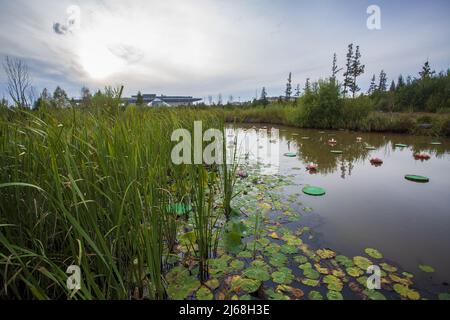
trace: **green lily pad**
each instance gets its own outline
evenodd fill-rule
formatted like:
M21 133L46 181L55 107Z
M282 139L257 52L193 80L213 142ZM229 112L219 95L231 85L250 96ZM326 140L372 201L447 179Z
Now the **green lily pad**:
M244 258L250 258L254 255L253 254L251 251L247 250L243 251L240 251L237 255L237 257Z
M167 207L167 211L176 213L178 216L182 216L192 211L192 207L191 205L187 205L183 203L177 203Z
M298 252L298 248L296 246L287 244L285 244L281 246L281 252L285 254L294 254Z
M204 284L208 287L212 290L213 290L217 289L220 285L220 283L218 279L214 278L213 278L209 280Z
M375 259L382 259L383 257L383 256L378 250L371 248L366 248L365 251L366 254L371 257Z
M429 182L429 178L424 176L414 175L406 175L405 178L407 180L420 183L425 183Z
M244 270L243 273L244 276L252 279L262 281L266 281L270 279L271 278L269 273L266 268L256 267L251 267Z
M239 276L234 276L231 282L231 289L236 292L248 293L252 293L257 291L261 285L261 281L256 280L252 279L243 278Z
M276 292L271 288L266 291L266 292L270 300L290 300L290 298L286 295L280 292Z
M413 300L419 300L420 298L420 294L416 291L408 287L401 284L396 283L393 287L395 292L397 292L400 296Z
M296 157L297 155L298 154L291 152L287 152L289 153L285 153L284 156L289 157Z
M270 256L269 261L270 264L275 267L280 267L284 266L287 261L287 256L281 253L274 253L274 254Z
M292 273L291 269L284 267L283 267L279 269L279 270L272 273L272 278L275 283L284 284L289 284L293 282L294 276Z
M347 274L355 278L360 276L364 274L364 271L357 267L350 267L346 269Z
M197 291L196 296L197 300L213 300L214 297L212 292L211 291L211 290L204 286L203 286Z
M336 256L335 260L341 265L348 268L349 267L353 267L354 265L353 261L347 257L342 255L337 255L339 256Z
M300 264L304 264L304 263L308 262L308 261L307 257L306 257L302 255L299 255L294 257L294 261Z
M341 293L337 291L333 291L331 290L327 292L327 299L330 300L343 300L343 297Z
M380 263L380 265L382 268L384 270L388 272L392 272L392 273L397 271L398 269L396 267L386 263Z
M317 196L322 196L326 194L326 193L325 189L319 187L311 186L307 186L302 189L303 193L308 194L306 195Z
M321 293L317 291L310 291L308 295L308 298L311 300L323 300L323 297Z
M235 259L237 260L233 260L230 264L230 268L234 271L238 271L244 268L245 263L243 261L239 260Z
M181 267L176 267L169 271L166 277L168 284L167 292L170 299L175 300L183 300L185 299L194 292L200 287L200 283L195 276L190 275L189 270L184 268L180 266Z
M424 272L427 273L434 273L435 271L436 270L432 267L428 265L419 265L419 269Z
M382 293L377 290L372 290L366 289L368 290L364 290L363 293L365 295L371 300L386 300L386 298Z
M316 251L316 253L320 258L325 259L330 259L336 257L336 253L333 251L329 249L320 249Z
M317 271L311 268L312 269L307 269L303 270L303 274L306 278L310 279L315 280L319 279L320 275L321 274Z
M343 288L343 284L340 279L332 275L327 275L323 278L323 282L327 284L328 285L328 289L334 291L341 291Z
M225 248L227 252L234 253L236 254L240 252L242 248L242 234L234 231L228 231L230 232L225 232L224 237L224 242Z
M316 287L320 284L319 280L315 280L306 278L303 278L301 281L301 283L307 286L314 287Z
M367 268L373 264L370 260L364 257L360 256L355 256L353 259L354 264L363 270L367 270Z

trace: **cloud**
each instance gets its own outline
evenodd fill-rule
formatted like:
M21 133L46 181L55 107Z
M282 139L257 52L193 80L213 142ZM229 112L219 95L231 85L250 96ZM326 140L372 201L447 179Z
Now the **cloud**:
M385 69L391 79L401 74L414 74L428 57L436 70L447 68L450 64L450 23L446 16L450 5L449 1L413 1L405 5L383 0L378 1L382 11L382 31L369 31L366 27L366 9L370 3L362 1L340 1L322 0L315 2L282 0L278 1L169 0L123 1L68 0L16 1L0 0L2 28L0 28L0 59L5 55L19 56L32 63L38 87L59 85L70 87L69 94L79 95L78 87L86 85L94 89L107 85L124 84L127 95L142 91L172 94L191 94L203 97L220 93L248 99L254 96L256 91L265 85L270 95L281 95L288 72L293 72L293 82L303 84L306 78L317 79L330 74L331 60L334 52L338 53L338 62L343 66L348 42L355 42L360 45L366 69L359 86L366 87L373 73ZM74 4L80 8L80 27L73 29L74 21L67 12Z

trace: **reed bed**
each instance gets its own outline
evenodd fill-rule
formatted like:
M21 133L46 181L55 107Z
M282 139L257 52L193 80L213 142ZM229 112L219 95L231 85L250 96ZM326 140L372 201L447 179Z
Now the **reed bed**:
M0 118L0 299L129 299L135 297L146 297L152 299L167 299L167 286L165 275L171 266L171 258L184 254L177 251L180 234L187 225L196 236L193 240L193 259L200 261L200 281L208 279L207 261L212 255L220 233L222 211L219 191L221 184L219 170L201 165L173 165L170 156L174 143L169 139L176 128L186 128L192 132L194 120L203 120L203 130L210 128L223 128L223 120L213 112L184 109L180 110L147 110L131 107L124 109L117 107L115 99L106 99L105 106L88 109L42 110L31 112L16 110L1 110ZM72 264L81 267L81 289L76 292L68 290L66 268ZM192 208L181 215L173 209L177 204ZM194 220L192 224L181 224L180 220Z

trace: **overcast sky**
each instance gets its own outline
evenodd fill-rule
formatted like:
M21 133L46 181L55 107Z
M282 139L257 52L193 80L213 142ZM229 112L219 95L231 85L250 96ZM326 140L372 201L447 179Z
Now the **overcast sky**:
M429 59L434 70L441 71L450 67L450 0L427 1L325 0L304 1L284 0L106 0L0 0L0 60L9 55L25 59L31 70L34 85L39 92L45 87L53 91L58 84L72 96L79 96L81 86L86 85L92 90L109 85L125 85L125 95L135 94L139 90L146 93L192 95L204 98L222 93L225 101L231 95L242 100L250 99L265 85L270 96L282 95L289 71L293 73L293 84L304 84L306 78L317 79L329 76L333 52L338 53L338 63L343 66L348 43L353 42L361 47L362 61L366 66L366 73L361 77L360 86L366 89L372 75L384 69L391 80L400 74L416 76L423 62ZM367 7L376 3L381 9L381 30L369 30L366 25ZM79 28L67 30L68 8L74 5L80 8ZM5 73L0 70L0 96L5 94Z

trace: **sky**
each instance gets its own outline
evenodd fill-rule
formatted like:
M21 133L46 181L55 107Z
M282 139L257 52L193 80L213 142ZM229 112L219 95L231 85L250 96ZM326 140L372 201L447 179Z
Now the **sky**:
M424 62L429 59L432 68L438 71L450 69L450 0L422 0L403 1L397 0L316 0L312 1L290 0L128 0L0 0L0 60L10 55L24 60L29 67L36 91L40 92L45 87L52 91L58 85L64 88L70 96L79 97L81 86L88 86L93 91L108 85L124 85L126 97L140 92L173 95L191 95L201 98L222 95L225 102L231 94L234 101L251 99L260 93L262 86L266 87L270 97L284 94L288 72L292 72L293 86L304 85L306 78L314 80L330 76L333 53L337 54L339 66L344 66L347 47L350 42L360 46L365 72L358 81L365 92L374 73L378 75L383 68L391 81L400 74L416 76ZM381 16L379 30L370 30L367 26L369 5L379 5ZM4 71L0 67L0 96L6 96L6 79Z

